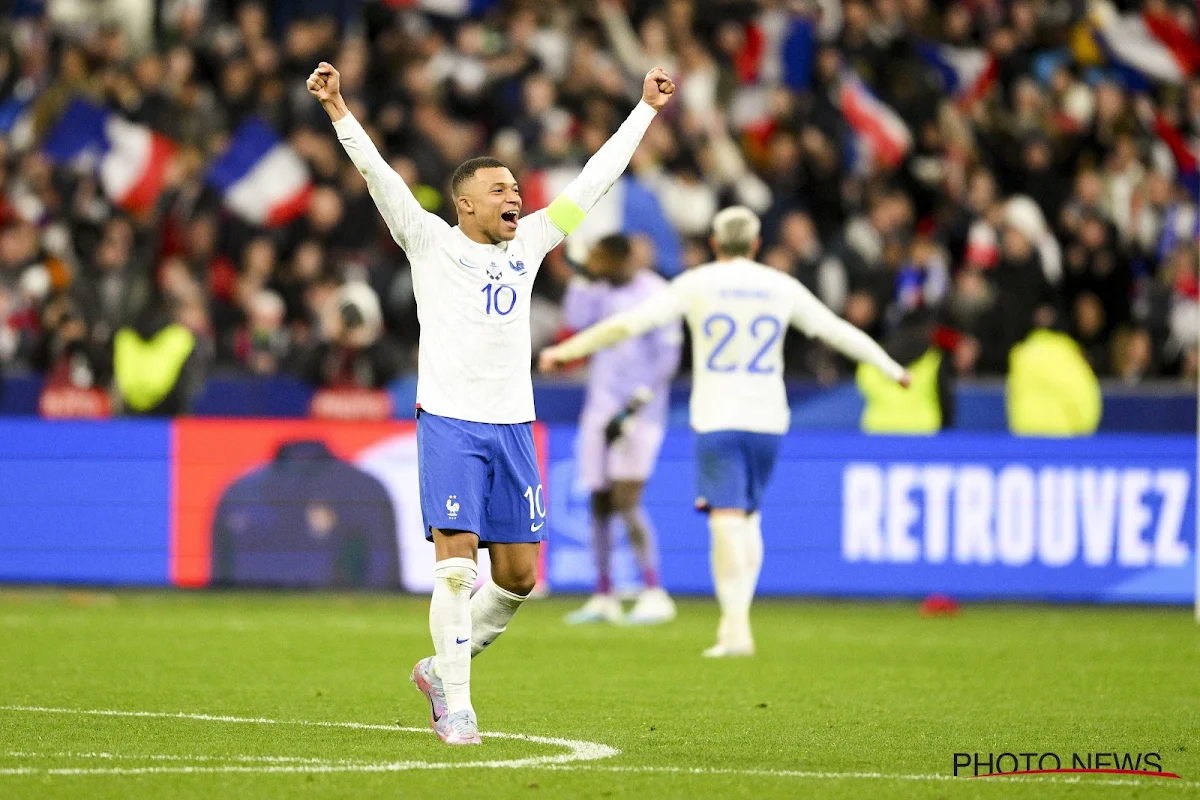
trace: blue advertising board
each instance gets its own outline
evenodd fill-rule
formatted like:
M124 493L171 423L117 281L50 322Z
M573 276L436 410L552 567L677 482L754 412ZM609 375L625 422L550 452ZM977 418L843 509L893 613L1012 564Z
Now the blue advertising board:
M1001 433L949 434L927 438L870 437L857 434L792 431L782 442L779 462L762 510L766 554L759 590L766 595L919 596L938 592L965 598L1042 599L1088 602L1190 603L1195 591L1195 441L1191 436L1107 435L1075 440L1018 439ZM165 586L172 582L172 560L187 554L178 541L189 517L209 507L182 494L178 423L166 421L46 422L31 419L0 421L0 581ZM660 536L663 584L674 593L711 593L706 518L694 510L693 436L688 430L671 429L644 499ZM549 427L547 474L551 534L547 575L555 591L589 591L594 581L587 493L578 486L574 460L575 426ZM628 548L620 548L614 570L618 586L635 587L638 575ZM380 459L381 474L416 481L408 455ZM217 483L211 459L193 460L192 471ZM375 441L353 425L342 433L366 447ZM419 547L405 559L419 573ZM231 475L245 469L230 462Z
M170 495L170 425L163 421L47 422L36 420L0 421L0 581L136 585L165 585L168 581Z
M856 434L792 432L783 441L777 468L762 509L765 558L758 590L768 595L919 596L938 592L966 598L1047 599L1090 602L1189 603L1195 592L1195 440L1182 436L1104 436L1074 440L1019 439L1003 434L963 434L921 438L870 437ZM658 530L665 587L679 593L711 593L706 519L694 509L694 469L691 432L673 429L667 436L656 472L647 487L645 502ZM589 591L595 578L590 555L587 494L575 482L574 426L550 427L551 544L548 577L556 590ZM618 549L614 573L618 586L634 584L636 572L627 548Z

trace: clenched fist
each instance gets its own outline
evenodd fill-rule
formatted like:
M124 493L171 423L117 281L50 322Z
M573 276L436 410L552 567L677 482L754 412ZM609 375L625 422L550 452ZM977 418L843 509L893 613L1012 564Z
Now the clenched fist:
M540 371L544 373L552 373L558 371L561 365L552 346L541 351L538 360L538 366Z
M323 103L332 101L340 96L340 76L337 70L327 62L321 62L308 78L306 85L309 92Z
M656 111L661 110L669 100L671 95L675 92L675 85L663 69L659 67L655 67L648 72L644 81L642 99Z
M340 93L340 76L337 70L327 62L321 62L306 81L306 86L310 94L320 101L322 106L335 123L347 115L349 111Z

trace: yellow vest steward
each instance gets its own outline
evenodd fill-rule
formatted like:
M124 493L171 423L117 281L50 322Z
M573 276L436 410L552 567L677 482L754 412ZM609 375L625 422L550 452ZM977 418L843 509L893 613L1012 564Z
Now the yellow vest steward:
M931 349L908 367L912 377L911 388L905 389L872 365L861 362L856 373L857 386L866 401L860 424L864 432L886 434L931 434L941 430L942 418L937 382L937 376L942 357L940 350Z
M119 329L114 340L114 375L116 384L127 406L136 411L146 411L158 405L174 388L184 365L195 344L195 338L191 331L179 324L171 324L147 342L130 328Z
M1097 429L1103 408L1099 382L1076 342L1066 334L1048 330L1036 330L1010 351L1009 373L1006 386L1006 403L1010 431L1019 435L1063 437L1089 435Z

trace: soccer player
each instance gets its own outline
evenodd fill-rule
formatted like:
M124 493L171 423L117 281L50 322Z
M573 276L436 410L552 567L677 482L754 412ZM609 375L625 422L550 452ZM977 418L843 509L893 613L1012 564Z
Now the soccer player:
M751 210L741 206L724 209L714 217L711 244L718 260L688 271L671 282L667 290L629 311L606 320L541 353L540 369L552 372L561 365L685 316L692 333L694 374L690 406L691 425L697 434L698 508L707 511L711 538L711 569L721 614L716 644L704 652L709 657L753 655L754 649L749 613L763 557L759 506L774 466L781 436L788 429L790 414L782 373L783 337L789 325L824 341L852 359L872 363L893 379L907 386L910 380L905 370L866 334L835 315L794 278L752 260L760 247L760 222Z
M410 677L431 703L433 730L446 744L480 744L479 728L470 697L470 661L496 640L535 585L540 542L545 538L545 501L532 437L533 404L529 310L532 284L545 255L580 224L585 215L621 175L650 123L676 90L670 78L657 67L645 76L642 99L617 131L589 160L578 177L545 209L519 221L523 201L511 171L494 158L472 158L455 169L451 189L460 224L454 227L422 209L400 176L391 170L342 98L338 70L322 61L307 80L307 87L331 118L339 141L366 180L370 195L411 264L420 327L417 401L419 486L426 534L436 547L435 586L429 610L435 655L417 662ZM489 547L492 577L471 597L477 577L477 547Z
M596 594L581 608L568 615L567 622L574 624L606 621L648 625L674 620L675 606L659 582L657 549L653 525L640 501L645 483L652 473L664 436L671 378L678 367L682 337L678 323L662 327L597 354L591 363L586 402L580 420L576 452L580 480L591 492L592 542L597 571ZM588 255L587 271L595 280L578 277L570 283L564 302L564 322L577 331L636 305L665 288L666 280L637 264L629 239L617 233L600 240ZM623 616L621 604L611 591L612 527L616 517L623 521L640 570L644 588L628 616Z

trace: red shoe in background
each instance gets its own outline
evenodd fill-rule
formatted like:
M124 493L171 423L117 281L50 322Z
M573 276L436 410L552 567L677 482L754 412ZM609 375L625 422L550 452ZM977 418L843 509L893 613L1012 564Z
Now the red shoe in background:
M946 616L958 614L961 609L961 605L955 600L947 595L933 594L926 598L920 606L920 614L927 617L936 616Z

